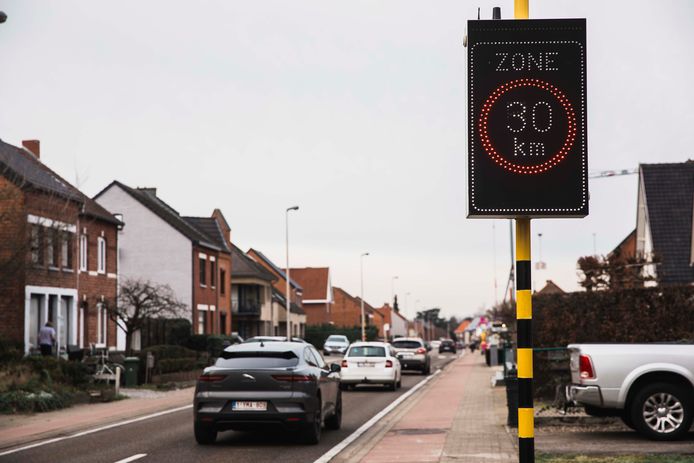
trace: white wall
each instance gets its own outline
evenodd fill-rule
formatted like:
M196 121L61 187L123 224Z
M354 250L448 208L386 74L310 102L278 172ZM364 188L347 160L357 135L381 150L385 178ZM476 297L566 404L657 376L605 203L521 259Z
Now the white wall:
M393 313L391 317L392 324L391 329L390 336L408 336L408 326L407 322L394 313Z
M125 226L119 233L119 281L123 282L127 277L148 280L160 284L168 284L173 290L177 298L186 305L188 318L194 323L191 310L192 296L192 244L190 240L152 212L118 186L114 185L97 198L97 202L114 214L122 214Z

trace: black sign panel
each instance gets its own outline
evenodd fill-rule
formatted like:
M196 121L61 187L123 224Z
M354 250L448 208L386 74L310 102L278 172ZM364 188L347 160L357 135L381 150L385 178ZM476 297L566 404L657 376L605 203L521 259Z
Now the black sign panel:
M588 213L585 19L568 19L564 20L489 20L468 22L469 174L469 217L493 217L504 218L527 217L585 217Z

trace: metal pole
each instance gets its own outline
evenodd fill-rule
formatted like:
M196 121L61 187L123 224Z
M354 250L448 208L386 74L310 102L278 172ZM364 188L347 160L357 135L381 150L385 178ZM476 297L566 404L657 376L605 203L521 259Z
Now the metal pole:
M363 258L370 254L367 252L361 254L360 259L360 296L361 318L361 337L362 341L366 341L365 322L364 297L363 271Z
M291 341L290 307L291 302L290 283L289 247L289 239L288 216L290 211L299 209L298 205L293 207L287 208L285 212L286 247L286 292L285 296L286 310L286 333L287 341ZM274 326L274 319L273 321L273 328Z

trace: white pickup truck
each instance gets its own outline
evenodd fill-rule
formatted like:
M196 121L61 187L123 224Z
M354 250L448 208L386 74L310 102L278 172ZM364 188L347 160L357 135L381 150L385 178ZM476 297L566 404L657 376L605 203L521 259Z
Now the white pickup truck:
M694 415L694 344L569 344L572 383L568 388L569 398L585 407L587 413L596 416L619 416L631 428L655 440L673 440L684 437L691 427Z

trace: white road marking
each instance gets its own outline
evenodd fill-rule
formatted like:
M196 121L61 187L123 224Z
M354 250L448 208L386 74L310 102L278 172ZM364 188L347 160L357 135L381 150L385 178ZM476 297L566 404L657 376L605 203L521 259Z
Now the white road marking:
M128 463L137 460L146 456L148 455L146 454L137 454L130 457L120 460L114 463Z
M2 456L23 451L61 441L79 437L105 430L114 428L133 423L165 415L192 408L192 404L183 406L135 418L83 431L66 436L49 439L32 444L2 452L0 454Z
M407 392L383 409L342 441L333 447L327 452L313 462L315 463L327 463L338 454L368 430L382 418L417 391L438 374L442 372L439 368L437 371L420 382Z

